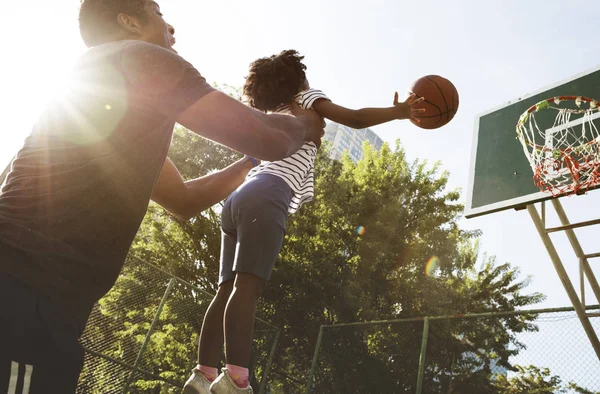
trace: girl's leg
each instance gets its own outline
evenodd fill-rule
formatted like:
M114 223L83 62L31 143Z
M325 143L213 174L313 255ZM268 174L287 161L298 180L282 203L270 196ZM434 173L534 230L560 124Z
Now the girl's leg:
M219 287L217 293L206 312L201 331L198 352L198 369L210 382L216 378L217 368L222 355L224 340L223 325L225 309L233 288L235 274L232 269L236 252L237 236L230 214L231 210L231 201L235 193L227 199L221 217L222 232L219 277Z
M283 242L288 209L292 194L291 189L283 179L273 176L259 176L240 190L240 198L234 201L231 211L237 237L236 252L232 270L235 274L234 286L225 310L224 324L227 373L240 388L247 387L256 306L263 289L269 278Z
M246 368L249 366L255 313L257 302L266 281L251 274L239 272L236 276L234 287L225 310L224 327L226 348L225 350L227 363Z
M233 287L234 280L230 280L221 284L216 295L207 310L205 316L202 327L198 352L198 364L214 368L217 368L222 354L224 340L223 329L223 323L225 308L230 297Z

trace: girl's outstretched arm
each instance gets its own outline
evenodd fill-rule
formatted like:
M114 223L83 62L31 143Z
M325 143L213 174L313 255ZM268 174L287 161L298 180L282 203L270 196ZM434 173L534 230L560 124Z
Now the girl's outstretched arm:
M405 102L398 102L398 93L396 92L394 96L393 106L385 108L364 108L356 110L346 108L327 100L321 99L317 100L313 105L313 109L323 117L346 126L357 129L361 129L399 119L411 119L418 123L419 121L414 117L418 114L425 111L425 109L417 107L425 98L418 98L412 93Z

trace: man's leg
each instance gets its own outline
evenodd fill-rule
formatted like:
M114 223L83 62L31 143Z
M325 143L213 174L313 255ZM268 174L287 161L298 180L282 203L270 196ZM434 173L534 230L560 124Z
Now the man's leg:
M84 353L82 349L78 350L74 349L67 354L58 349L45 355L46 361L34 364L31 368L31 388L29 394L46 394L50 392L63 393L75 393L84 361Z
M43 349L37 348L35 356L41 359L29 360L29 357L21 357L20 355L0 356L0 393L31 394L64 393L69 394L75 393L80 373L83 366L83 351L75 353L66 354L58 350Z
M83 350L77 341L81 330L80 324L73 323L70 317L66 316L60 308L51 304L32 289L9 276L0 274L0 393L26 393L33 394L54 392L69 394L75 392L80 372L83 366Z

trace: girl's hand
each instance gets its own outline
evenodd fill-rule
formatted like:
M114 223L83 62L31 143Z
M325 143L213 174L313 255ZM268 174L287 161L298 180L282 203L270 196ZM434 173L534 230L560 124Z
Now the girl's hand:
M417 123L421 121L416 117L427 110L424 108L418 108L418 104L422 103L426 99L423 97L419 98L413 93L409 96L405 102L398 102L398 92L395 92L393 104L396 110L397 115L396 119L409 119Z

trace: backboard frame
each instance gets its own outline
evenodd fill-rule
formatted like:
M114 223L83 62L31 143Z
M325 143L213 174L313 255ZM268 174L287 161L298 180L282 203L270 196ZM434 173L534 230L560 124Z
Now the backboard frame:
M563 197L565 196L554 196L549 192L543 192L541 191L502 201L481 206L473 207L473 199L476 170L476 162L480 131L480 119L485 116L513 105L527 99L581 78L593 73L600 72L600 65L555 83L541 88L476 115L473 128L473 134L471 150L469 173L466 200L464 214L466 218L472 218L510 209L525 209L527 205ZM516 143L514 149L521 149L520 144ZM518 119L514 119L515 129ZM598 188L600 185L588 189L590 190ZM516 136L516 130L512 130ZM594 97L593 98L600 99L600 97Z

